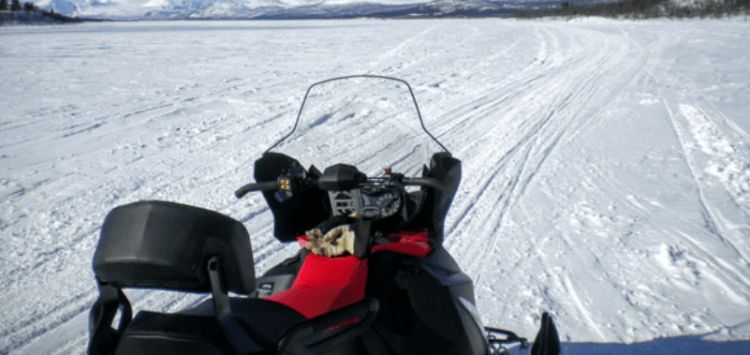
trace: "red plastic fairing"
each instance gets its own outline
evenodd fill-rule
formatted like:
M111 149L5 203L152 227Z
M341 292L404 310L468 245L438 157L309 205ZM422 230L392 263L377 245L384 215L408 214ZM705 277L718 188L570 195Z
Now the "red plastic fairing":
M371 248L371 253L375 253L383 251L389 251L412 256L425 257L430 253L432 249L429 243L428 231L402 231L400 232L392 233L387 236L391 243L380 244L376 245Z
M283 304L295 310L309 319L322 315L358 302L364 299L364 294L368 270L368 260L349 256L336 257L332 258L313 254L308 254L291 288L264 299ZM392 242L373 246L371 253L386 251L421 257L427 256L431 251L428 233L424 231L404 231L390 234L386 237ZM306 236L301 236L297 238L302 248L307 243Z
M309 319L322 315L358 302L364 299L364 294L368 269L367 259L358 259L353 256L338 257L332 258L310 254L306 258L291 288L281 292L265 298L285 305L295 310Z

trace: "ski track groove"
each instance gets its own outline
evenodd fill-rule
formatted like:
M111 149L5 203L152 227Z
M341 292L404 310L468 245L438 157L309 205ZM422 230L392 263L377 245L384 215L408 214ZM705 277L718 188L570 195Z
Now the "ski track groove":
M731 289L724 284L723 289L728 293L734 294L736 299L744 300L743 301L744 306L748 304L748 300L735 293L736 289L743 289L745 294L750 293L750 280L739 272L736 268L728 266L726 263L719 258L713 256L710 252L706 250L704 246L688 234L681 231L677 231L684 239L686 241L692 245L694 250L698 251L703 260L706 261L712 265L711 270L718 272L723 279L730 280L737 287Z
M599 327L597 323L593 320L592 316L587 310L587 306L583 304L583 303L575 288L568 277L564 275L563 280L563 284L568 293L572 298L573 303L574 303L578 311L583 317L588 324L590 328L594 330L599 336L601 340L606 340L607 338L602 332Z
M732 249L735 253L746 261L748 260L743 254L736 246L736 245L722 235L721 231L717 227L718 223L713 215L709 206L697 175L693 162L691 161L690 154L686 148L683 136L679 131L673 112L667 103L663 101L664 108L667 112L673 131L679 143L686 164L693 180L693 185L697 192L698 202L705 220L705 228L713 235L721 241L721 243Z
M477 269L476 263L484 259L489 252L496 252L496 246L499 239L503 238L503 222L508 211L516 201L520 199L536 173L542 166L569 126L572 116L560 118L562 128L557 128L552 137L547 139L547 146L541 148L536 145L548 124L555 115L565 110L574 99L580 97L585 91L585 96L577 101L584 107L588 103L593 91L592 82L598 77L597 73L593 73L571 93L550 108L544 119L538 122L530 129L528 134L508 151L496 164L497 170L487 175L493 177L498 176L500 171L506 167L504 161L507 156L513 155L517 151L523 151L521 160L511 170L515 172L511 177L506 187L495 202L491 210L496 211L497 217L489 230L494 230L489 248L480 249L480 254L469 257L469 263L466 269L470 273ZM535 167L530 172L526 172L530 156L533 150L544 152ZM459 214L459 219L452 225L455 227L462 223L470 208ZM477 195L482 193L493 179L487 179L486 184L479 189ZM603 58L600 58L599 62L590 67L599 67ZM525 181L519 186L519 182L524 175L526 175ZM560 43L554 42L552 48L557 48ZM470 219L466 224L472 224ZM476 201L470 203L471 207ZM449 233L454 230L449 229Z

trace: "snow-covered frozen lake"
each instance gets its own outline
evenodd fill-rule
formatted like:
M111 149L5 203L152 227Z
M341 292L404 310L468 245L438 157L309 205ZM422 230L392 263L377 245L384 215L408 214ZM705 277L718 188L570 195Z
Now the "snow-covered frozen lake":
M724 21L527 21L489 20L91 23L77 26L0 27L0 312L0 354L84 353L87 336L87 311L97 295L90 265L102 218L112 207L141 199L167 199L214 209L243 221L250 231L259 273L296 249L276 243L271 234L271 216L258 196L236 201L232 192L252 177L252 162L290 126L306 85L327 77L359 73L394 75L412 82L428 126L464 164L464 179L447 221L447 246L474 281L483 321L532 337L543 309L554 313L568 354L750 354L750 22L739 19ZM131 292L136 308L175 310L197 301L174 293Z

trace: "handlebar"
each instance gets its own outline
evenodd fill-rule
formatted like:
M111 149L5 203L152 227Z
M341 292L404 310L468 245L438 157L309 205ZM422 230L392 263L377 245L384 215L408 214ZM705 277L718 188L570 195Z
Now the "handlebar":
M428 187L434 189L438 191L443 191L443 185L441 185L440 180L433 178L408 178L404 177L402 181L404 185L411 185Z
M234 192L237 198L241 198L250 192L255 191L271 191L278 190L279 186L278 181L267 181L265 182L251 183L243 186Z
M248 193L254 191L272 191L280 189L278 181L265 181L267 182L250 183L241 187L235 191L235 196L238 198L242 198ZM400 180L404 185L421 186L430 188L440 191L444 188L443 187L438 179L432 178L409 178L405 177ZM313 186L317 186L317 180L312 185Z

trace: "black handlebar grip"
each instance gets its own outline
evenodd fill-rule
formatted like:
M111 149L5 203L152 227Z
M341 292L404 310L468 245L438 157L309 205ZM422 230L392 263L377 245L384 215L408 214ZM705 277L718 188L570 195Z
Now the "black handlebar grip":
M423 186L432 188L436 190L443 190L444 186L441 184L440 180L433 178L404 178L403 183L407 185L412 185Z
M252 191L270 191L277 190L279 185L277 181L265 181L267 182L251 183L243 186L234 192L237 198L241 198L248 193Z

